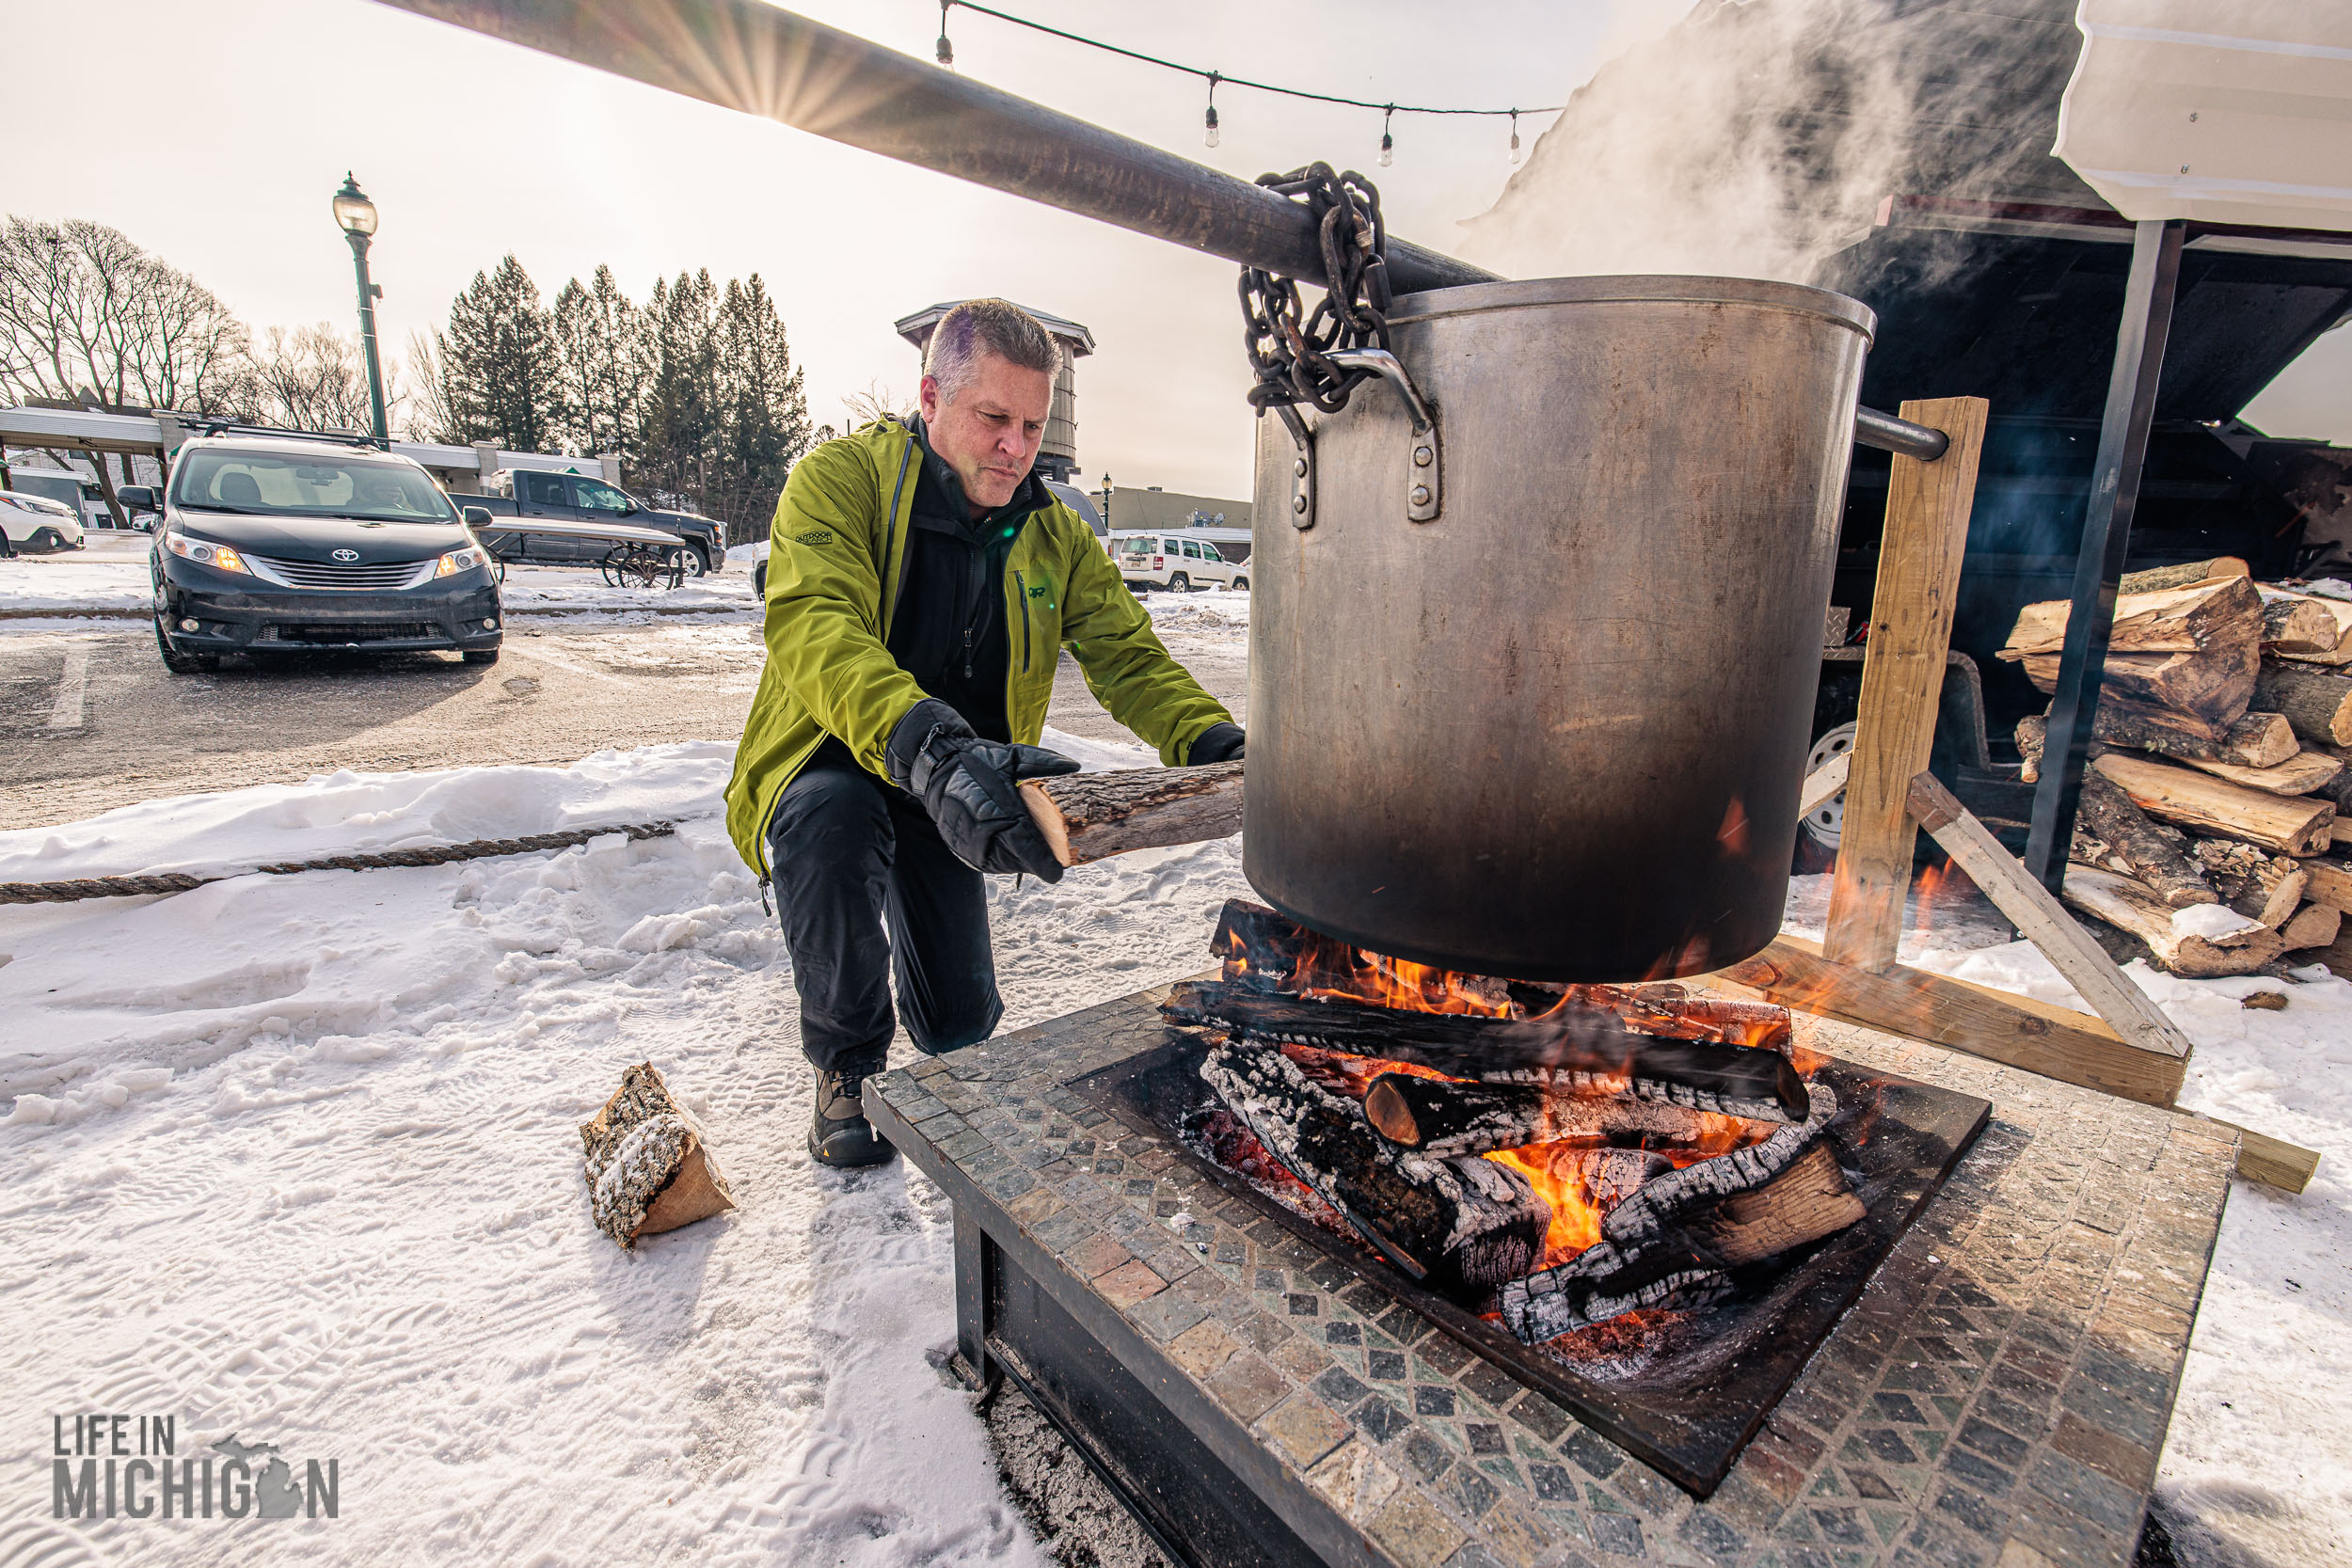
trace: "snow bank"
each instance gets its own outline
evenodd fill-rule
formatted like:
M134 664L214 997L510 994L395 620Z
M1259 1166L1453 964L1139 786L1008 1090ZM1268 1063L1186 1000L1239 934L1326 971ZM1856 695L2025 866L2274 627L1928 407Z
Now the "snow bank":
M1250 622L1250 593L1216 589L1182 594L1155 591L1139 596L1156 629L1165 635L1172 631L1205 633L1246 630Z
M47 556L19 556L0 561L0 611L110 610L144 612L151 601L151 578L144 550L135 555L93 555L78 552Z

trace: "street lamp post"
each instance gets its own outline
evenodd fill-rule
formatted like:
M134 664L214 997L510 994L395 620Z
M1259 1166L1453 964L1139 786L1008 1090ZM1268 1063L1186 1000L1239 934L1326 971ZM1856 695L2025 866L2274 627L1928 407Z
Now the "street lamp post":
M373 435L380 443L389 438L373 305L382 291L370 280L367 258L371 241L378 223L376 210L347 171L346 180L334 196L332 204L335 216L349 241L355 260L362 341L369 381Z

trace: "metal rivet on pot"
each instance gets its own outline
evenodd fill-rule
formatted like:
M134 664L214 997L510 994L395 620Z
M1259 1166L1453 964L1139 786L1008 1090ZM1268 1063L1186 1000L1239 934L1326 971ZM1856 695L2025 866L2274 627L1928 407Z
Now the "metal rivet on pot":
M1295 513L1303 515L1307 509L1308 502L1306 497L1302 495L1294 495L1293 509Z
M1426 467L1432 463L1434 455L1431 448L1425 444L1414 448L1413 460L1416 466Z
M1303 457L1295 460L1294 468L1295 476L1303 478L1308 473L1308 463Z
M1432 494L1426 485L1415 485L1410 493L1412 503L1417 506L1427 504Z

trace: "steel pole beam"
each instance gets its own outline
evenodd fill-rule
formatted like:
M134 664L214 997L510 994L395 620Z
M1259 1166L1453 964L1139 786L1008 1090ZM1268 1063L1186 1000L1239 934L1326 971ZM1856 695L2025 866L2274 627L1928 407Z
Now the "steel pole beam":
M1324 276L1313 223L1302 206L1261 187L757 0L382 0L385 4L710 103L782 122L823 137L1250 266L1307 280ZM1498 279L1490 272L1391 237L1387 255L1391 286L1399 293Z
M2061 890L2092 733L2123 562L2126 559L2176 291L2186 224L2178 219L2138 222L2091 483L2079 544L2070 610L2025 860L2029 872L2055 895Z

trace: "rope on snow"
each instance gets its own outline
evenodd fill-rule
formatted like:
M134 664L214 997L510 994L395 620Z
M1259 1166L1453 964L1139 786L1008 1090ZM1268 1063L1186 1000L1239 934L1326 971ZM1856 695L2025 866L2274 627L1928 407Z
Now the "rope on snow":
M300 862L262 864L203 875L171 872L40 882L0 882L0 905L77 901L81 899L183 893L208 883L251 874L284 875L328 869L358 871L381 868L428 866L475 859L529 853L575 847L617 832L635 841L675 834L675 823L668 819L359 854L334 855Z

